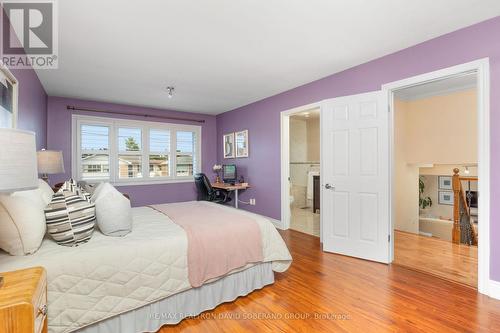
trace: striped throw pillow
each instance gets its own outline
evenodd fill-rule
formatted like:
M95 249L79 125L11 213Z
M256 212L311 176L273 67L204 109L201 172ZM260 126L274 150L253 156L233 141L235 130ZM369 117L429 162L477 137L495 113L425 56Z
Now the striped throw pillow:
M95 222L95 204L90 202L90 195L75 185L70 182L66 182L57 193L54 194L51 202L45 209L45 214L48 232L51 236L58 244L66 246L77 246L88 241L91 237L94 230Z

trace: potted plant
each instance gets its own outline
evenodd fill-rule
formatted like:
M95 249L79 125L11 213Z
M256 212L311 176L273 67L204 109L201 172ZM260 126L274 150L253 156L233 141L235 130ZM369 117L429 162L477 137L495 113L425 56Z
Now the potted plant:
M419 206L421 209L425 209L432 206L432 200L429 196L425 197L424 196L425 184L423 180L423 177L419 177Z

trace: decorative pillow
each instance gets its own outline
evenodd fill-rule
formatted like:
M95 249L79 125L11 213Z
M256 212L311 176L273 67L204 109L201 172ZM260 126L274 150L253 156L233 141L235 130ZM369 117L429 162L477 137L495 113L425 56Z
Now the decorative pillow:
M42 199L40 197L40 192L38 190L22 191L7 195L0 195L0 248L13 255L24 255L36 252L40 246L46 230Z
M93 197L96 207L97 224L102 233L109 236L123 236L132 231L132 217L130 201L121 193L108 183L103 183L100 187L97 197Z
M51 236L58 244L68 246L77 246L88 241L91 237L94 230L95 220L95 204L91 203L89 199L90 195L77 187L75 182L71 180L64 184L58 192L54 194L51 202L45 209L45 215L48 231Z
M42 199L44 203L44 207L48 205L51 201L52 197L54 194L54 192L47 182L39 178L38 183L39 181L39 185L38 189L40 190Z
M94 187L94 191L93 191L91 196L91 200L95 202L96 198L98 197L100 192L105 186L105 184L109 184L110 185L109 183L101 182L99 184Z

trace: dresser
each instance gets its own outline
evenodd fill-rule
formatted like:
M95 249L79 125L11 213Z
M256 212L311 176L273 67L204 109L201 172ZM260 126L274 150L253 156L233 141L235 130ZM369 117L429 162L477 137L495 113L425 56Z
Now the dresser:
M34 267L26 269L9 272L0 273L3 278L3 283L0 287L0 332L5 333L47 333L47 282L45 269L41 267Z

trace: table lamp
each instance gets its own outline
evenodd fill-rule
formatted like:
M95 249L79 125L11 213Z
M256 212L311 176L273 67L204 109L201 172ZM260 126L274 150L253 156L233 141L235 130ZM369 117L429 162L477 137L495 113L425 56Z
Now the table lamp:
M64 173L65 171L64 169L63 156L61 151L57 151L49 150L42 149L42 150L37 152L38 172L42 174L42 179L48 183L48 174L55 174Z
M18 191L33 189L38 187L37 158L36 152L35 133L27 131L14 129L9 129L1 128L0 133L0 192L8 193ZM0 288L3 283L3 277L0 276Z

